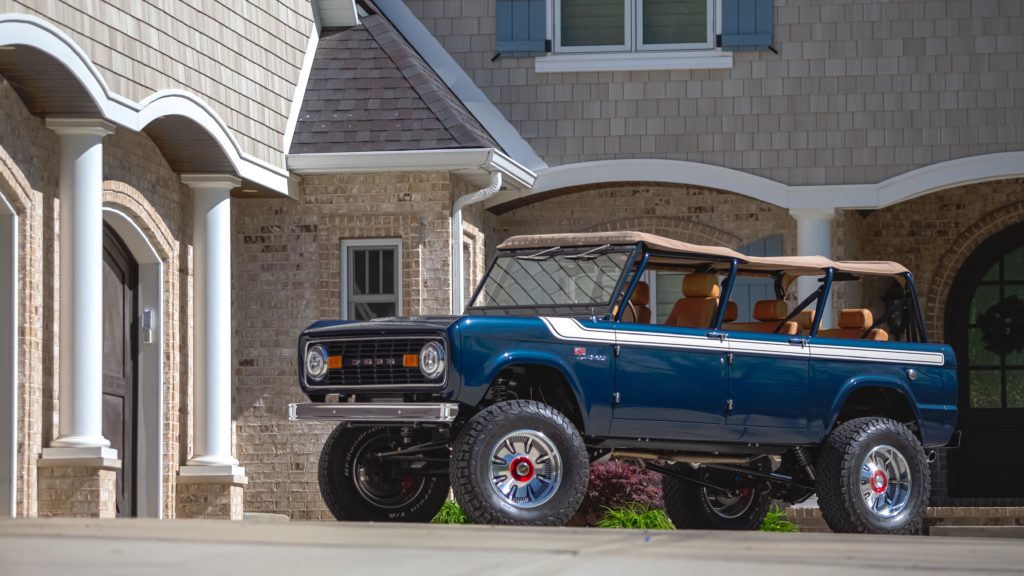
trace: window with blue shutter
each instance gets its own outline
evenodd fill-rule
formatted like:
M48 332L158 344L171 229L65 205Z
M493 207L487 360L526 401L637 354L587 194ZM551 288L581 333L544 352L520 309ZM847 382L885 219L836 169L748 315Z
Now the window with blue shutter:
M496 25L496 50L501 53L544 53L548 51L546 42L547 26L546 0L497 0Z
M773 16L774 0L722 0L722 24L721 47L726 50L765 50L771 47L773 35Z

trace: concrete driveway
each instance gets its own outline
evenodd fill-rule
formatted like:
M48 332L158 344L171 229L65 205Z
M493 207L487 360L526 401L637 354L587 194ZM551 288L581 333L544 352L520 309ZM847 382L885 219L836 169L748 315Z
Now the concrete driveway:
M111 520L0 520L0 574L7 576L78 575L82 576L157 575L197 576L206 574L259 576L424 574L437 576L489 574L514 575L562 574L651 576L661 574L782 574L789 576L808 574L1024 574L1024 545L1018 540L684 531L650 532L589 529L327 523L260 523L192 520Z

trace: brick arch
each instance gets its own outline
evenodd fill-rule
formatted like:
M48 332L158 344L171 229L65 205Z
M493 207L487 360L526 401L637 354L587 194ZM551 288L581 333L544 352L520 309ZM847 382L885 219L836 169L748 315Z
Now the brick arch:
M103 202L105 206L116 207L130 217L139 227L143 231L162 261L169 264L175 253L176 242L170 230L157 211L147 199L144 194L127 183L107 180L103 184Z
M1018 202L989 212L966 230L952 243L952 247L942 256L932 276L925 313L928 332L934 339L945 338L944 326L947 301L955 278L969 258L985 240L1007 227L1024 222L1024 202Z
M16 215L22 216L31 204L31 185L26 177L9 154L6 149L0 146L0 193L10 204L14 210Z
M668 217L650 216L634 217L635 218L609 220L598 224L585 231L592 232L602 232L620 230L627 230L650 233L669 238L699 244L737 248L745 244L743 239L720 229L694 221Z

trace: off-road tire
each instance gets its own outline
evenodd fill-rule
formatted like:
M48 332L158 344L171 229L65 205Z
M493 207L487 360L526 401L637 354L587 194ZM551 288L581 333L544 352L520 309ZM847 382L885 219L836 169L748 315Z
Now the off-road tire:
M354 477L356 466L355 459L360 456L360 449L371 442L381 442L380 437L389 435L389 429L382 427L347 427L342 423L330 435L321 452L318 470L319 487L325 504L338 521L425 522L429 522L441 508L449 493L449 482L445 475L415 477L411 480L423 485L405 501L394 507L382 507L363 496L356 484L359 480ZM397 436L397 432L392 432L392 436Z
M589 459L581 434L567 417L548 405L530 400L515 400L494 404L475 415L468 421L455 440L450 465L450 479L455 497L470 521L480 524L536 525L564 525L576 512L584 498L589 476ZM490 459L496 443L507 434L524 430L539 432L549 439L558 452L561 460L561 480L553 495L545 502L533 508L516 507L501 498L491 483Z
M891 418L869 417L851 420L838 426L830 433L822 447L817 464L818 503L824 519L834 533L921 534L930 492L930 472L925 453L919 441L907 427ZM902 512L891 518L883 518L870 511L859 491L859 478L864 458L873 448L883 445L894 447L905 458L911 475L911 488L908 502Z
M693 482L689 482L667 475L662 475L663 498L666 512L677 529L749 530L755 530L761 525L771 504L771 499L766 491L754 487L753 501L742 514L733 518L722 516L713 509L705 494L705 488Z

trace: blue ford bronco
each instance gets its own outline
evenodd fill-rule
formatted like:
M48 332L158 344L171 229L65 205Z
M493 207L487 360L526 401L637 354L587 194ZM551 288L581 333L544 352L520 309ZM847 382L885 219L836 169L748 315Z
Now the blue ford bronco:
M752 529L760 525L772 500L798 503L816 494L823 517L835 532L914 533L921 529L930 491L929 460L952 437L957 414L955 357L950 346L928 343L912 274L897 263L836 261L821 257L754 257L721 247L700 246L636 232L516 236L503 243L463 315L317 322L303 331L298 342L299 384L310 402L290 405L290 419L337 421L319 457L319 483L326 506L340 520L430 521L451 491L470 519L481 524L564 525L584 498L591 464L617 458L661 474L666 512L679 528ZM841 309L834 327L821 326L832 297L848 301L871 292L883 306ZM785 298L798 278L816 279L817 290L791 308Z

